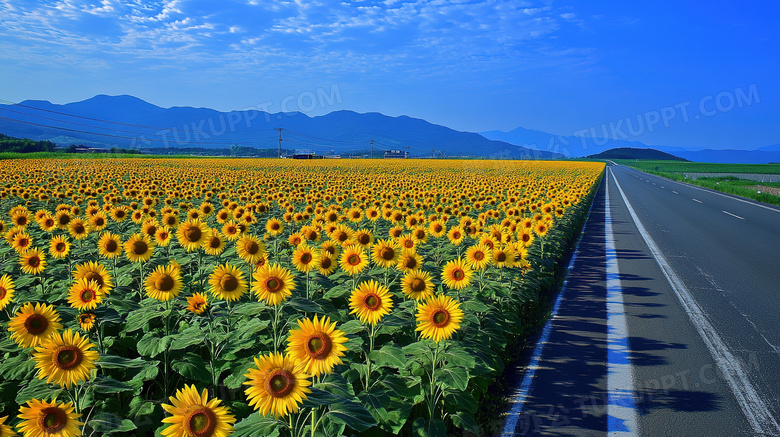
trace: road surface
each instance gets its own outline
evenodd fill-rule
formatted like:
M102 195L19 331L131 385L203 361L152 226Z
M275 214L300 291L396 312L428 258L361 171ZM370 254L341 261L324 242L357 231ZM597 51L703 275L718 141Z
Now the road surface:
M610 165L597 195L555 315L550 321L513 400L512 411L503 429L503 435L552 435L733 436L780 435L780 256L780 209L665 179L622 166Z

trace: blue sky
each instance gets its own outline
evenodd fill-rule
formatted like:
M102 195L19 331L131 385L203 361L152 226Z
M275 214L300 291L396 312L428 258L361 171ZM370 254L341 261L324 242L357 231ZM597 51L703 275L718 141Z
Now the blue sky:
M490 0L430 1L177 0L157 2L104 0L24 1L0 0L0 100L41 99L61 103L83 100L98 94L130 94L160 106L192 106L228 110L260 106L276 113L285 100L289 110L319 91L338 98L305 108L310 116L345 109L415 117L467 131L508 130L520 126L566 136L587 130L622 138L621 120L643 119L674 107L674 118L628 135L630 139L650 144L720 148L754 148L780 142L780 1L731 2L722 1L650 2L582 1L578 2Z

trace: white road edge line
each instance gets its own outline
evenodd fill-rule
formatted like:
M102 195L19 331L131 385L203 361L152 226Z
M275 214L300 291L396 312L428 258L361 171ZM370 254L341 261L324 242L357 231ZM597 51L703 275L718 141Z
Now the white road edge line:
M569 274L573 267L576 259L580 243L584 235L585 228L589 220L595 199L595 194L586 217L569 263L567 267L565 278L554 304L549 318L545 324L536 345L520 386L515 390L513 398L508 401L513 404L502 431L502 436L513 436L515 433L519 416L523 410L525 402L530 394L533 387L535 372L539 367L539 363L545 346L549 338L552 328L552 322L556 317L563 297L567 289L569 281Z
M724 210L722 210L722 212L729 215L742 220L746 220L744 218L737 215Z
M695 198L692 198L692 200L701 204L703 203L703 202Z
M671 267L662 253L637 216L616 178L613 176L616 185L636 226L676 295L711 354L722 375L728 384L749 424L755 433L766 435L780 435L780 427L765 402L757 392L740 363L720 336L695 299Z
M675 194L680 194L678 192L673 190L672 192Z
M607 435L611 437L638 435L637 413L634 401L633 377L628 340L627 322L623 303L622 288L619 274L618 259L616 252L610 208L609 187L607 182L605 198L605 235L606 281L607 336Z

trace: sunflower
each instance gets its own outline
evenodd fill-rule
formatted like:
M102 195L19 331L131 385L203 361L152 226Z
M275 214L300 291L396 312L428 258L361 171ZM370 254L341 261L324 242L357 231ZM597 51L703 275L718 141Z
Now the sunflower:
M393 303L388 289L374 280L368 280L360 283L350 296L350 314L356 314L362 323L374 324L378 323L384 315L388 314L393 307Z
M304 238L301 233L297 232L292 234L288 237L288 242L291 246L296 247L304 242Z
M428 239L427 233L423 227L417 226L411 230L410 234L412 238L415 242L415 244L422 244L427 243L427 237Z
M33 215L29 211L25 210L18 210L11 215L11 220L14 225L18 227L25 228L33 219Z
M287 355L304 364L304 372L316 376L332 373L334 366L342 363L341 357L348 348L343 344L348 340L343 331L335 329L337 322L331 322L329 317L324 317L320 319L315 315L314 320L306 318L298 320L299 329L292 329L287 339Z
M297 270L307 275L316 265L317 251L313 248L305 244L298 245L292 255L292 261Z
M309 241L314 242L318 242L320 239L320 233L317 228L318 227L312 226L303 226L300 231L303 236Z
M121 238L119 235L108 232L104 232L101 236L98 242L98 251L100 256L109 259L114 259L121 255L122 251L122 245Z
M354 241L363 248L369 248L374 242L374 237L372 233L366 229L360 229L353 234L353 241Z
M431 221L428 227L428 230L433 237L439 238L445 235L446 231L446 225L440 220Z
M24 229L19 227L14 226L6 231L5 238L8 244L12 245L15 238L17 234L24 232Z
M0 417L0 437L13 437L19 435L13 431L10 426L11 425L6 425L5 422L8 418L8 416L3 416L5 417Z
M24 420L16 428L26 437L78 437L82 435L81 426L84 424L78 420L82 414L74 413L74 408L72 403L57 402L56 399L50 402L43 400L32 399L26 402L26 406L21 406L19 412L18 419Z
M390 240L380 240L372 247L372 258L376 264L382 267L388 268L396 265L400 256L400 249L394 241Z
M110 214L111 219L115 222L119 223L123 221L127 218L127 211L126 207L122 205L119 205L112 208Z
M35 347L62 328L59 315L52 305L28 302L23 306L9 322L8 327L12 339L23 348Z
M32 246L32 238L24 231L23 231L16 234L15 235L12 242L12 248L18 253L22 253Z
M405 234L398 237L397 242L399 246L403 251L408 249L415 250L415 245L416 247L417 241L409 234Z
M351 276L357 275L367 267L369 263L369 259L363 249L358 245L348 245L340 255L339 262L340 267Z
M400 237L403 233L404 229L404 227L400 225L396 225L398 226L391 227L388 232L389 237L396 239Z
M277 264L267 264L253 273L254 281L252 285L252 290L259 299L265 301L268 305L276 306L280 304L290 296L292 295L292 291L295 287L293 276L289 270Z
M76 319L81 329L86 332L90 331L94 327L97 320L97 314L90 312L83 312L78 315Z
M401 281L402 292L409 298L420 301L428 298L433 295L434 284L429 273L420 269L407 271Z
M442 280L449 288L457 290L464 288L470 284L470 280L473 274L472 270L460 257L456 260L448 261L445 265L442 272Z
M233 433L233 424L236 420L227 407L221 405L221 399L208 399L208 392L205 388L200 394L194 385L185 385L184 389L177 390L176 395L169 398L172 404L162 404L162 408L172 416L162 419L163 423L170 424L165 429L161 431L161 435L167 437L197 437L201 436L216 437L226 437Z
M237 224L230 220L225 222L222 228L222 232L227 240L231 241L235 241L240 237L241 231Z
M423 264L423 260L421 256L413 249L406 249L403 250L396 266L397 269L405 272L409 270L413 270L422 268Z
M42 217L38 221L38 227L40 227L43 232L50 232L57 228L57 221L48 213Z
M147 294L150 298L156 299L160 301L167 301L177 296L180 292L183 285L180 270L178 265L170 264L166 266L160 265L145 279L145 287Z
M69 224L72 219L69 210L60 210L55 214L55 218L56 224L59 229L67 229Z
M274 218L270 218L266 223L265 228L267 233L273 236L279 235L284 229L284 225L278 219Z
M126 256L131 262L146 262L152 257L154 250L154 245L150 239L145 235L136 233L130 236L124 245L124 248Z
M13 301L13 298L15 294L15 285L12 279L8 274L4 274L0 279L0 310L5 309L8 304Z
M492 252L492 256L494 264L499 268L513 267L515 262L515 253L513 250L511 245L506 245L505 247L497 248Z
M529 229L523 227L519 227L517 233L517 241L524 247L529 247L533 242L535 237L533 232Z
M167 213L163 214L162 220L162 224L163 224L171 228L175 228L178 227L179 223L179 217L178 213L172 212Z
M299 411L300 403L307 398L307 394L312 392L309 387L311 385L310 376L303 371L304 364L287 355L275 353L254 358L256 369L251 369L244 375L248 380L243 384L249 386L245 390L250 406L259 411L260 415L266 416L271 414L276 418L284 418L290 413L295 413Z
M454 332L460 327L464 314L460 308L460 304L449 296L442 295L431 298L419 306L416 317L417 321L417 326L416 331L421 331L421 336L437 342L451 338Z
M540 237L544 237L548 233L550 226L550 222L543 220L536 222L533 228L534 233Z
M325 251L320 251L315 261L317 270L321 275L328 276L335 270L336 262L333 257L329 252Z
M489 234L483 234L479 237L479 241L478 244L481 244L486 246L491 250L492 250L497 246L499 242L496 238Z
M256 237L250 234L244 234L236 243L236 251L239 257L246 262L252 264L256 263L266 252L265 245Z
M160 225L156 219L147 219L142 223L141 228L141 233L147 236L151 239L155 237L157 231Z
M96 282L101 289L102 289L107 295L114 286L111 275L102 263L89 261L76 266L76 269L73 273L73 277L75 281L85 279Z
M97 232L101 231L107 227L108 221L106 216L104 212L100 211L90 217L88 221L89 226L92 230Z
M202 222L198 219L191 219L184 222L178 226L176 235L181 246L185 248L189 252L197 250L205 240L210 229Z
M339 245L335 241L331 240L325 240L320 245L320 252L326 252L331 255L334 259L338 257L341 253L341 249Z
M77 279L71 287L69 291L68 301L72 307L81 310L91 310L101 303L105 295L105 293L97 282L86 278Z
M154 235L154 239L157 246L165 247L169 245L172 239L171 232L171 228L165 225L161 225L156 231Z
M216 256L222 254L225 249L226 244L225 241L216 228L211 228L207 234L207 236L202 245L203 250L206 254Z
M329 235L332 240L337 244L344 245L344 243L351 239L354 233L352 229L345 225L339 224Z
M45 260L45 256L44 252L39 250L36 248L30 248L20 256L19 263L23 272L29 274L38 274L43 272L47 264Z
M201 293L194 293L192 296L187 298L188 305L186 309L194 313L199 315L206 311L208 307L208 301L205 295Z
M493 260L492 252L491 248L484 244L478 244L468 248L465 255L467 265L471 268L477 270L481 270L488 266Z
M229 302L240 299L243 294L247 291L247 283L242 272L239 268L226 263L220 266L216 266L209 279L210 291L213 296Z
M90 378L90 373L96 367L94 363L99 359L98 351L89 350L96 346L90 342L87 337L82 337L79 333L75 333L68 329L61 335L57 332L37 346L32 356L36 363L36 368L40 370L38 379L46 379L47 384L54 382L66 389Z
M84 239L88 236L91 231L89 224L83 220L77 217L72 219L67 226L69 234L74 238L78 240Z

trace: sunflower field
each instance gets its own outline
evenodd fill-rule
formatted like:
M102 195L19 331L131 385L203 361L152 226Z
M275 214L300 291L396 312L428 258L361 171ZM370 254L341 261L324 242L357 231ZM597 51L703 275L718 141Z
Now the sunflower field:
M559 265L579 230L604 167L602 163L523 161L391 160L93 159L87 160L0 160L0 365L0 437L106 435L212 436L468 435L490 432L481 406L517 347L542 315L533 313L545 291L554 288Z

